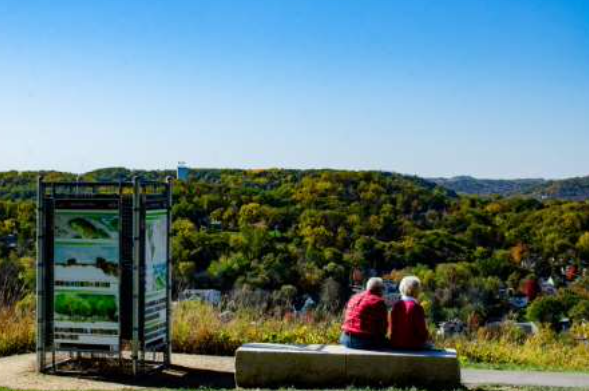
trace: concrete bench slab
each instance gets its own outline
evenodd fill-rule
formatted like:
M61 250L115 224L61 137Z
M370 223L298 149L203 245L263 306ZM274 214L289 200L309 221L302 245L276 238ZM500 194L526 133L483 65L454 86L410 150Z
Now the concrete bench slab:
M460 370L456 352L452 350L413 352L384 352L362 351L349 349L347 357L347 378L350 384L372 386L407 385L417 385L430 387L449 388L460 386Z
M323 387L333 387L349 385L358 385L383 387L397 385L414 385L441 388L452 388L460 385L460 370L456 352L452 350L428 351L373 351L349 349L339 345L289 345L256 343L241 346L236 353L236 385L243 388L306 387L310 388Z
M333 345L290 345L268 344L248 344L240 347L236 353L236 383L238 387L251 388L291 386L314 387L331 387L346 384L346 368L345 351L338 346Z

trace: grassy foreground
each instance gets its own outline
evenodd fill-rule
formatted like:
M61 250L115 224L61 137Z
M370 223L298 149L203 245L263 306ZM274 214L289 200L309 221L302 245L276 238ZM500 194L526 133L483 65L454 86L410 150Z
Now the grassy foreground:
M216 309L202 303L182 303L175 308L173 326L173 348L175 352L182 353L221 355L232 355L241 344L251 342L261 342L299 344L328 344L337 343L340 331L341 320L337 317L316 315L312 318L294 318L274 316L245 310L230 314L222 314ZM437 341L437 345L457 349L461 360L461 365L500 369L528 369L533 370L589 372L589 345L576 339L589 336L589 325L577 327L568 335L558 335L547 329L542 329L540 333L532 337L526 337L514 329L507 328L491 332L481 328L478 333L465 337ZM8 310L0 310L0 356L34 351L34 320L30 311Z
M314 344L336 344L340 333L341 318L333 317L323 317L319 316L314 319L280 319L245 311L235 314L233 319L223 322L217 311L211 307L197 303L185 303L176 308L174 323L174 350L178 352L191 353L231 355L237 347L244 343L255 342ZM481 328L477 334L459 338L435 341L438 346L457 349L462 365L502 369L516 369L589 372L589 346L576 338L589 336L589 325L576 328L568 335L558 335L545 327L537 335L528 338L514 328L506 328L492 332Z

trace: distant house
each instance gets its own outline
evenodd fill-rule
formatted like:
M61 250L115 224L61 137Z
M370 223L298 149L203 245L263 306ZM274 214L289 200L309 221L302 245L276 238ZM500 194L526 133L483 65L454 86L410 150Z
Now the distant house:
M514 297L509 299L509 304L513 307L517 309L522 309L528 306L528 299L525 297L518 296L520 297Z
M2 237L0 237L0 244L4 246L9 249L16 249L18 244L18 239L17 235L12 234Z
M543 294L546 295L553 296L557 294L557 289L556 289L554 280L551 276L547 279L543 280L541 278L540 283L541 289Z
M221 231L222 229L222 224L220 221L213 219L211 219L209 223L209 229L215 231Z
M217 306L221 304L221 291L216 290L212 289L185 289L179 296L179 301L201 301L212 305Z

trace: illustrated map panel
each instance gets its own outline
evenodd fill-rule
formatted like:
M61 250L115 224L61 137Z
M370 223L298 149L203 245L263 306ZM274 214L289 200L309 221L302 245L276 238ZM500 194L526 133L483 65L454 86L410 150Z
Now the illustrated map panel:
M166 336L167 316L166 308L167 306L167 248L168 232L167 211L162 209L156 210L147 210L146 215L145 250L145 268L146 274L145 285L145 344L148 345L155 342L164 341Z
M55 265L54 282L54 341L57 348L66 348L108 351L119 351L119 319L119 209L104 210L56 209L54 227L54 261Z

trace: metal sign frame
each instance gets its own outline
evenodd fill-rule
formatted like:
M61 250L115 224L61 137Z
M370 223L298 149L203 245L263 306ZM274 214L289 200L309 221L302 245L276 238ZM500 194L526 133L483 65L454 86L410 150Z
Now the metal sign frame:
M169 176L165 182L144 181L137 177L131 182L45 182L39 176L37 199L37 235L36 239L37 255L36 266L37 270L36 283L37 329L36 340L37 372L57 371L60 364L71 359L80 357L117 359L123 364L125 356L130 358L133 375L149 370L171 365L171 309L172 279L170 241L172 194L172 180ZM55 288L54 271L55 267L54 256L55 241L53 220L57 202L70 201L74 204L84 202L100 200L107 198L118 202L119 221L118 262L119 293L118 297L119 325L119 351L109 351L71 347L66 349L54 343L54 306ZM157 345L149 346L145 343L145 312L144 297L146 289L145 250L146 211L150 209L150 205L156 205L158 209L165 210L166 217L165 248L166 279L167 285L165 289L165 328L162 339L157 341ZM66 354L65 360L58 362L57 354ZM129 309L130 315L122 314L121 308ZM152 354L152 360L145 359L148 353Z

